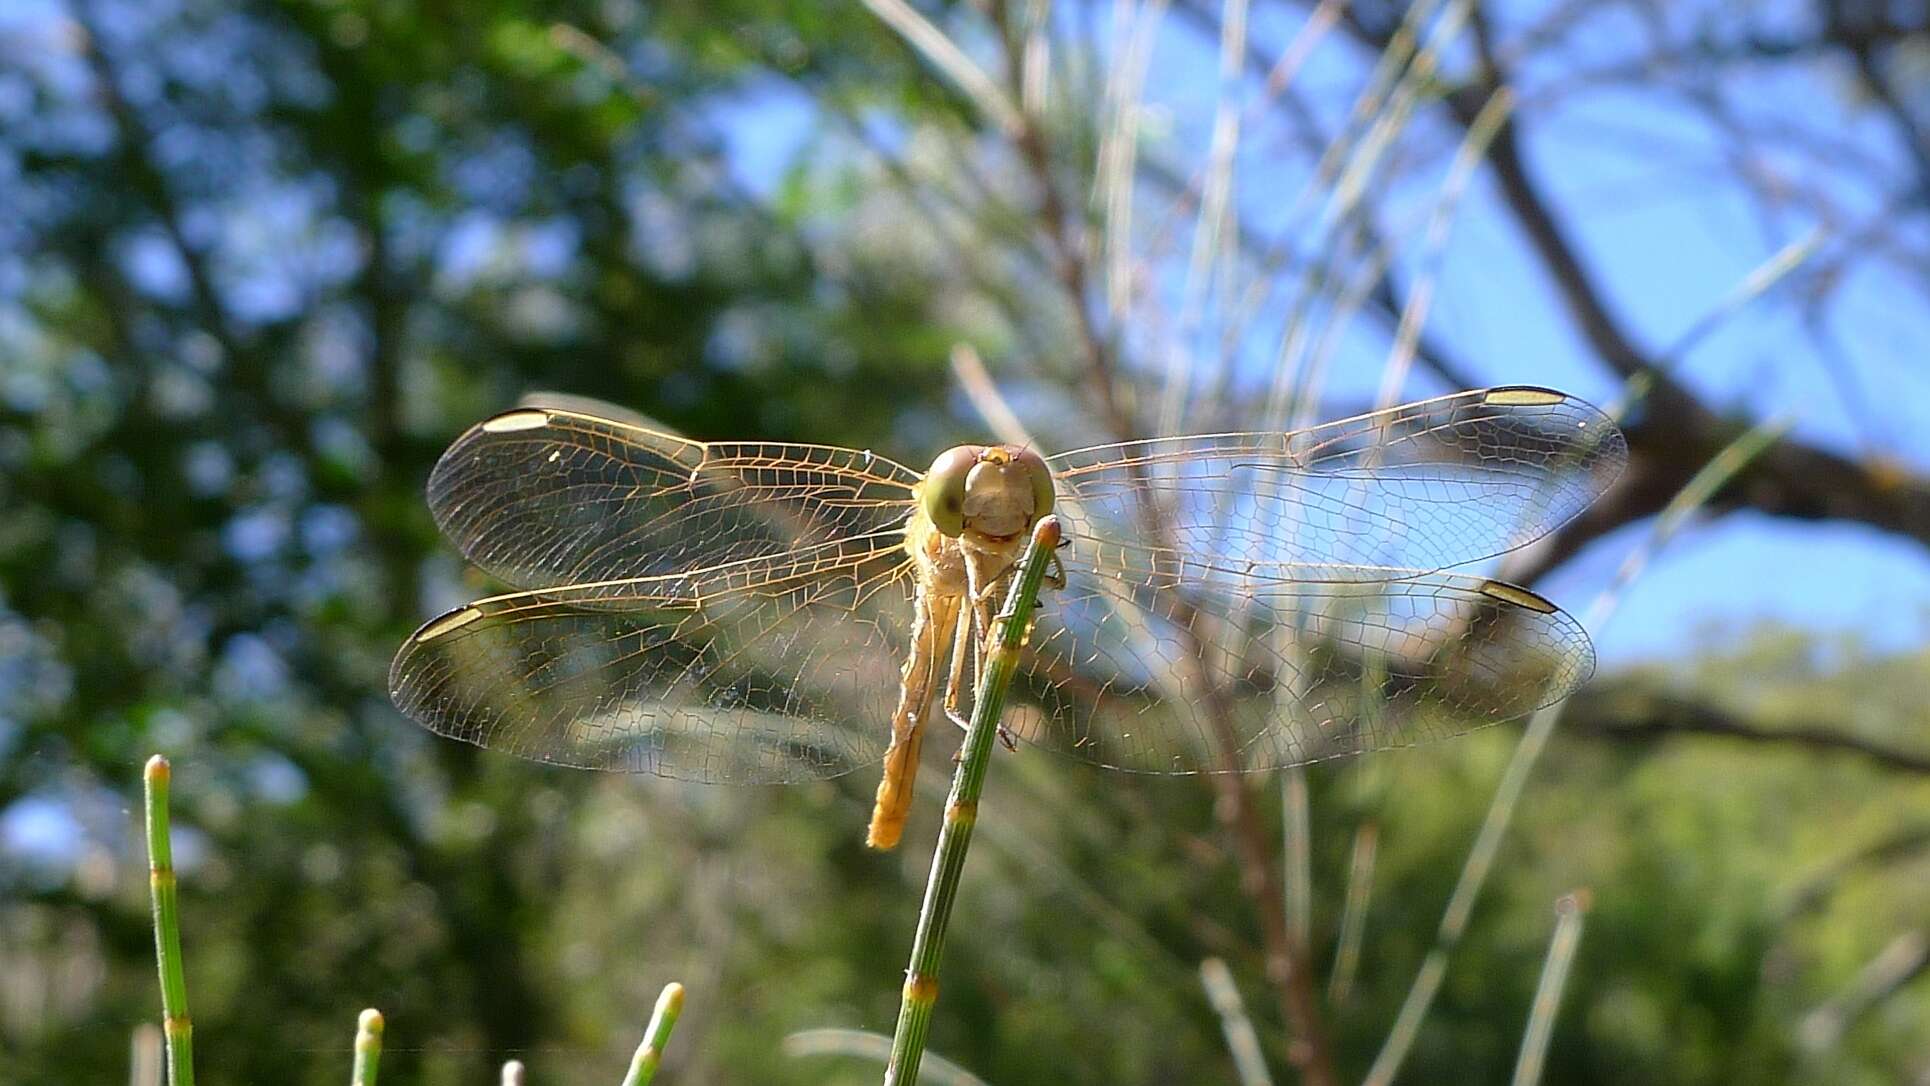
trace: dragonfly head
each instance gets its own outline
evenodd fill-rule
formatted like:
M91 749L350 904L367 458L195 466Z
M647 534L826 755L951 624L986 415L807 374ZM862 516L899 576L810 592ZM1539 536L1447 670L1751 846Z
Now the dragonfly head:
M1042 457L1028 448L1010 445L988 446L957 446L938 456L927 473L921 492L922 509L941 533L955 538L969 531L998 541L1019 536L1053 508L1054 492L1051 474Z

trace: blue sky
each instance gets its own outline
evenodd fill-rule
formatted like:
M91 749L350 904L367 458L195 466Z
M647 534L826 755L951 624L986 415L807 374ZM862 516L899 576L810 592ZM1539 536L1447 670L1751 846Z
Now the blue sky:
M1561 63L1526 73L1521 118L1531 168L1560 213L1616 313L1642 346L1659 354L1718 307L1753 269L1815 225L1797 212L1766 218L1728 174L1727 146L1701 117L1665 95L1614 90L1568 93L1561 81L1577 67L1605 67L1636 53L1640 41L1611 15L1574 34ZM1732 644L1764 621L1800 627L1828 639L1850 635L1884 651L1913 648L1930 639L1930 553L1917 544L1852 524L1793 522L1745 514L1703 521L1687 532L1634 584L1608 628L1593 631L1607 667ZM1781 296L1773 294L1728 320L1678 362L1677 375L1716 409L1744 419L1786 418L1797 437L1852 455L1878 453L1930 472L1930 370L1921 357L1930 337L1930 297L1886 268L1865 263L1836 290L1826 320L1847 362L1820 355ZM1531 383L1559 387L1608 406L1620 395L1620 384L1576 338L1552 287L1525 251L1518 229L1484 177L1476 176L1442 258L1440 290L1428 324L1486 384ZM1203 161L1217 85L1215 45L1171 16L1160 31L1147 92L1149 152L1187 165ZM718 108L733 168L742 183L764 192L797 163L815 123L814 106L795 87L773 80ZM1795 79L1743 71L1742 116L1787 116L1905 171L1904 157L1878 119L1854 109L1851 90L1824 65ZM1546 591L1573 610L1581 611L1648 530L1644 524L1604 538L1545 582ZM1265 131L1257 126L1244 151L1238 180L1244 212L1260 220L1299 190L1299 174L1268 162ZM1798 181L1822 187L1851 212L1865 215L1824 236L1823 255L1879 212L1873 198L1841 175L1784 164ZM1363 335L1344 349L1329 387L1371 394L1385 351L1385 338ZM1304 71L1305 87L1351 86L1359 56L1330 41ZM1256 40L1275 53L1292 28L1255 23ZM1442 391L1416 375L1405 390L1411 399ZM1252 364L1266 365L1273 343L1256 344Z

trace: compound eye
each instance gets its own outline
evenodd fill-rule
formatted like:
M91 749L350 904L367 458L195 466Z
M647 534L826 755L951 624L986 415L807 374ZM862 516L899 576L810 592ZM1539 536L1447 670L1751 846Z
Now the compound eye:
M964 530L964 506L968 477L984 450L978 446L958 446L944 452L933 463L925 476L919 495L924 513L941 533L949 537L958 537Z
M1055 498L1054 486L1051 473L1044 460L1038 453L1028 448L1011 452L1013 464L1024 471L1031 487L1034 501L1032 513L1034 518L1042 518L1053 510Z

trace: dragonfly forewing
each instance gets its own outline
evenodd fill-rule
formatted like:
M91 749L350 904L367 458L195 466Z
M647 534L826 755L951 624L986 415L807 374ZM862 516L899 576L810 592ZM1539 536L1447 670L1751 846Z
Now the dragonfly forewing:
M1176 560L1213 561L1234 569L1264 565L1282 579L1380 581L1459 567L1517 549L1550 533L1595 500L1622 471L1628 454L1622 436L1609 419L1583 400L1540 388L1501 388L1443 397L1297 431L1218 434L1156 439L1079 450L1048 458L1060 487L1068 535L1075 547L1124 545L1170 553Z
M427 500L440 528L470 561L513 585L526 588L651 576L764 557L893 527L903 522L918 474L881 456L844 448L771 442L697 442L626 423L539 405L510 411L472 427L442 455L430 477Z

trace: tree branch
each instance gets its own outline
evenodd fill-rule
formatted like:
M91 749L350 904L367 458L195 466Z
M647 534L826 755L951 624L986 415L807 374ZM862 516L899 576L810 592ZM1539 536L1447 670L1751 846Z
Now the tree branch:
M1916 193L1919 206L1930 200L1930 140L1884 70L1885 60L1894 60L1894 47L1913 36L1923 37L1925 27L1905 27L1884 19L1877 5L1832 4L1828 6L1828 23L1822 35L1824 40L1848 53L1861 81L1881 110L1917 169ZM1888 51L1889 57L1879 57L1879 48Z
M1930 752L1910 751L1852 734L1818 721L1770 726L1754 723L1707 701L1647 690L1629 682L1594 685L1570 701L1562 727L1572 732L1615 741L1655 741L1685 736L1711 736L1755 744L1783 744L1821 752L1849 754L1861 757L1886 770L1930 776Z
M1510 117L1500 126L1487 150L1503 201L1525 233L1531 249L1548 272L1580 333L1604 364L1620 377L1649 381L1648 395L1623 425L1631 453L1630 471L1617 487L1528 558L1514 574L1528 581L1565 560L1588 542L1617 526L1658 513L1696 470L1730 442L1743 424L1717 415L1665 371L1669 361L1642 348L1611 309L1605 296L1524 160L1518 119ZM1809 520L1834 519L1861 522L1930 545L1930 479L1890 462L1861 463L1819 447L1784 438L1745 469L1710 504L1718 510L1748 508L1776 516ZM1478 4L1472 23L1484 66L1479 78L1446 97L1450 114L1465 129L1504 80ZM1387 32L1367 26L1352 8L1340 23L1370 48L1385 48Z

